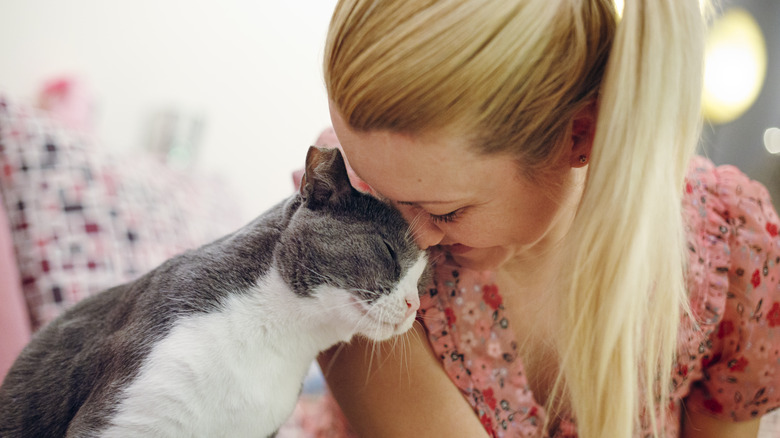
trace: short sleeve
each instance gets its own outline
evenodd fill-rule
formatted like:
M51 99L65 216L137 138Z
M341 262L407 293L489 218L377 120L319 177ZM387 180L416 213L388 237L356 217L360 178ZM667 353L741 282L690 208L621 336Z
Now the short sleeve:
M722 285L704 282L703 287L712 289L691 298L693 310L704 318L698 322L708 329L706 338L699 348L701 377L692 385L685 407L720 418L742 421L758 417L780 406L780 238L778 234L778 216L765 187L750 179L733 166L716 167L699 158L698 169L688 180L686 190L694 202L702 220L693 240L712 243L707 247L699 246L698 260L717 260L706 267L712 271L711 278L728 280Z

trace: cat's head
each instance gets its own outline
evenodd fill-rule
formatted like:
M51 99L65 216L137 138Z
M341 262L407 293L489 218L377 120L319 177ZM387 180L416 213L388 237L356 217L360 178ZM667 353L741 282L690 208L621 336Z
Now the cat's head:
M313 147L307 153L305 173L297 196L299 205L283 233L275 257L282 277L296 294L321 306L324 315L332 321L332 326L342 328L350 338L352 334L360 334L375 340L383 340L406 331L412 326L419 303L419 291L425 284L429 270L426 253L415 244L407 222L395 208L369 195L357 191L350 185L344 161L338 149L324 149Z

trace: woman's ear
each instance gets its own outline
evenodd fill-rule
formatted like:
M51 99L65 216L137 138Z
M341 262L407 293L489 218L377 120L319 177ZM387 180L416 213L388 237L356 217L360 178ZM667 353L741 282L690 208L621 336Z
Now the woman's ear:
M570 165L575 168L582 167L588 164L591 155L596 124L596 101L591 101L574 115L571 124L571 136L572 144L570 154Z

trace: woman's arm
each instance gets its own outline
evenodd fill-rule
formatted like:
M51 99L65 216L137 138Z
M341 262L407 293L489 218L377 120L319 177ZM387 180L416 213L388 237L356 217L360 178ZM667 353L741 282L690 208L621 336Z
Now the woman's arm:
M685 438L757 438L761 419L756 419L743 422L734 422L721 420L698 412L686 409L683 404L682 432L680 437Z
M348 345L334 348L320 355L319 362L331 390L354 430L362 437L458 436L481 437L488 436L476 415L436 359L428 342L424 329L417 321L412 329L403 337L375 345L361 338L356 338Z

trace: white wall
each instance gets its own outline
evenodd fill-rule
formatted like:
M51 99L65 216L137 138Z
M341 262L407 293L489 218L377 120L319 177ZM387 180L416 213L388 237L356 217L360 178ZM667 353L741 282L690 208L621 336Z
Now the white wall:
M97 95L97 133L107 148L124 152L139 150L147 139L148 118L156 111L166 108L201 112L207 117L202 148L196 164L199 168L222 173L236 186L237 194L244 199L247 219L291 193L291 171L301 167L306 150L321 129L329 125L326 97L321 77L321 58L325 32L335 0L229 0L225 1L203 0L0 0L0 90L17 99L32 99L43 81L57 75L72 74L84 79Z

